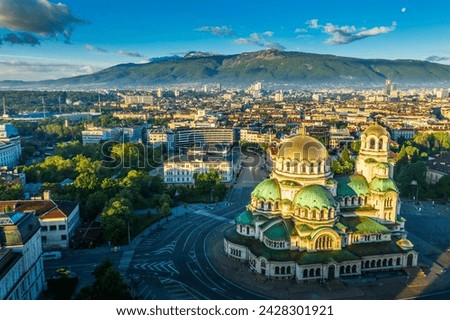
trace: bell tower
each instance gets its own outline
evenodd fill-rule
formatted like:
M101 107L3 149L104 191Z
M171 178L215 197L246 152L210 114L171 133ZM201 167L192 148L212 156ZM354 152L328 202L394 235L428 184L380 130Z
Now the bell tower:
M390 136L387 130L383 126L376 124L367 128L361 135L361 147L356 163L356 172L363 175L367 180L370 183L375 176L380 173L379 163L382 163L387 165L386 171L381 174L392 179L393 169L392 165L388 163L389 149L389 144Z

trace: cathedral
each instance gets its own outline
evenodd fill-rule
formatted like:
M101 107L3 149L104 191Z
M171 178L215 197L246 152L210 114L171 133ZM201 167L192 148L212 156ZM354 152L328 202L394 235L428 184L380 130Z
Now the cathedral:
M418 254L413 245L406 237L405 220L399 216L400 208L398 190L393 180L393 160L389 158L389 144L390 136L386 129L379 125L371 125L361 134L361 148L355 163L355 173L348 176L333 176L328 152L322 143L316 139L305 135L297 135L284 141L273 157L273 168L269 179L263 181L252 191L250 204L235 219L236 225L226 230L224 234L224 250L229 257L248 263L250 269L271 279L294 279L300 282L356 276L369 272L398 270L417 265Z

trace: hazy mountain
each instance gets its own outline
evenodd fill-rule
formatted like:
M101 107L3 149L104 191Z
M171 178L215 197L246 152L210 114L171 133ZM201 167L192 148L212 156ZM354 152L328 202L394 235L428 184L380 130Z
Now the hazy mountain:
M267 50L233 55L223 55L199 52L190 52L183 58L176 56L154 59L144 64L123 64L112 67L93 74L55 80L30 83L18 83L24 86L69 87L125 87L214 82L237 85L247 85L256 81L263 81L275 84L313 85L320 84L347 85L380 85L385 79L389 78L398 83L424 86L450 84L450 66L425 61L411 60L362 59L298 52L285 52L271 49Z

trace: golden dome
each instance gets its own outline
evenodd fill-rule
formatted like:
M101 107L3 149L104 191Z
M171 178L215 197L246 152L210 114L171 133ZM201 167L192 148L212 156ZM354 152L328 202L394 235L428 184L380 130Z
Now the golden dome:
M308 136L299 135L291 138L283 142L277 156L279 158L301 161L303 160L310 161L324 160L328 158L328 153L326 149L322 143L318 140L312 137Z
M375 135L376 137L387 136L389 137L390 136L388 132L385 128L378 124L375 124L370 126L362 133L367 136L371 135Z

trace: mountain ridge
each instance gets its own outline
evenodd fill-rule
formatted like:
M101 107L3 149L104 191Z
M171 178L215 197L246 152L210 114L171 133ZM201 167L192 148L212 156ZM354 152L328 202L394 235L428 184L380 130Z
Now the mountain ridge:
M0 85L55 87L73 86L78 87L119 87L123 88L141 86L176 85L194 83L200 84L211 83L219 83L245 86L256 81L262 81L275 84L287 84L310 85L320 84L341 85L378 85L388 78L396 82L412 84L450 84L450 66L421 60L405 59L390 60L386 59L365 59L323 54L268 49L259 51L228 55L191 51L183 57L177 56L154 58L143 64L126 63L110 67L95 73L60 79L31 82L10 81L1 81Z

